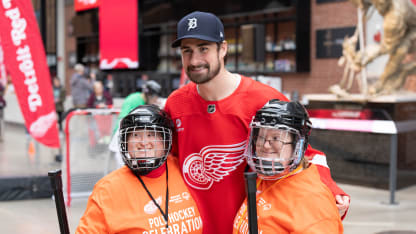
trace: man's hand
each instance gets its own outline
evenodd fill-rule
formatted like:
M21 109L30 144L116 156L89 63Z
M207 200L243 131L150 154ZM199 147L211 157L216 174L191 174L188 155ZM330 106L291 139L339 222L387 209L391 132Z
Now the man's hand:
M336 205L339 211L340 215L342 218L348 209L350 204L350 200L349 196L336 195L335 197L336 201Z

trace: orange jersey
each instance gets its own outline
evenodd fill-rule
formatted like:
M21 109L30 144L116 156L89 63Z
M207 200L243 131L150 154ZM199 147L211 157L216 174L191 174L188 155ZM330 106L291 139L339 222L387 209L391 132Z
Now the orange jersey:
M245 190L243 178L244 170L247 164L243 154L247 137L250 122L257 111L271 99L288 100L284 95L271 87L241 75L240 84L233 94L219 101L206 101L198 93L196 84L192 82L172 93L168 98L165 109L175 123L175 128L172 155L178 156L184 180L197 202L204 223L209 224L204 226L204 233L227 234L232 232L233 219L245 197ZM319 167L322 181L327 184L334 194L345 194L333 181L323 153L308 147L304 155Z
M339 213L335 203L335 199L328 187L322 183L316 166L312 164L309 168L305 169L299 173L281 180L261 181L257 189L257 209L259 233L293 233L312 234L330 233L332 234L343 233L343 228ZM248 233L247 201L245 200L239 210L235 218L233 228L233 233Z
M169 156L167 160L168 166L168 187L169 191L168 218L169 229L167 230L164 218L159 210L147 193L138 179L127 166L125 166L109 174L97 182L91 195L89 198L86 210L75 233L139 233L143 234L154 233L202 233L202 221L197 207L181 176L176 158ZM160 177L154 178L143 176L141 178L148 189L163 211L165 211L166 193L166 170Z
M232 232L232 226L234 217L245 197L245 192L243 172L247 164L243 154L249 129L249 125L255 113L271 99L288 100L284 95L271 87L241 75L240 84L233 94L219 101L206 101L198 93L196 84L192 82L172 93L168 98L165 109L175 123L175 128L172 155L178 156L181 170L184 180L197 202L203 220L205 224L204 233L227 234ZM304 155L318 166L322 181L336 194L345 194L335 183L332 179L325 155L309 146Z

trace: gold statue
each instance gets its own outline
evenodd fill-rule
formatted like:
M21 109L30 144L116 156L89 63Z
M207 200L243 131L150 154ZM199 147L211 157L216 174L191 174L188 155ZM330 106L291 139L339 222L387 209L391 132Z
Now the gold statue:
M379 78L368 90L369 94L376 95L390 93L398 90L403 87L407 76L410 74L416 74L416 60L405 61L408 55L416 52L416 7L411 0L349 0L364 11L368 11L369 3L373 5L383 18L383 36L380 44L368 46L362 51L355 52L355 47L357 40L357 32L351 37L345 40L343 46L343 57L348 57L349 62L341 65L345 66L343 81L346 74L347 67L357 72L364 68L365 66L379 56L388 54L389 58L383 72ZM356 76L354 75L347 75L350 77ZM349 88L340 86L343 89Z
M328 89L339 96L349 96L348 91L351 89L354 79L357 79L357 83L359 84L359 88L361 92L363 92L363 88L361 84L359 74L358 76L357 71L361 69L361 67L355 64L356 51L356 47L358 39L358 30L356 30L353 36L349 37L345 37L342 45L343 49L343 55L339 58L338 63L339 66L344 66L343 76L339 84L333 85Z
M342 51L343 55L338 59L338 65L344 67L343 77L340 83L329 87L329 91L337 95L342 97L349 96L349 90L351 89L354 79L356 79L361 93L366 95L367 91L366 78L365 70L361 75L357 72L362 70L361 65L357 65L355 61L357 55L356 46L357 48L357 43L360 39L360 49L362 50L364 47L362 35L363 31L362 22L369 18L374 11L369 11L371 4L370 0L350 0L358 10L359 19L358 22L357 27L354 33L351 37L345 36L342 46L343 50Z

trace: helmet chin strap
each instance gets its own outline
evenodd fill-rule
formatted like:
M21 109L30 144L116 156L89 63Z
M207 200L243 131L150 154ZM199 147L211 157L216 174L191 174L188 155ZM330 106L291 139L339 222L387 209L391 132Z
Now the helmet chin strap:
M272 180L277 180L279 181L292 175L294 175L300 172L304 169L302 165L303 164L299 164L296 168L296 169L293 170L286 174L281 177L278 177L274 178L276 175L271 176L269 175L262 175L266 177L271 177L275 179ZM285 169L281 163L277 163L281 165L282 165L282 170L283 172L286 168ZM271 162L267 162L267 164L272 165L272 163ZM264 171L270 171L274 169L272 169L268 170L270 169ZM262 180L261 178L260 180Z
M304 169L302 165L300 164L295 168L297 169L292 170L292 171L285 175L280 178L277 179L280 180L281 180L293 175L294 175L300 172Z

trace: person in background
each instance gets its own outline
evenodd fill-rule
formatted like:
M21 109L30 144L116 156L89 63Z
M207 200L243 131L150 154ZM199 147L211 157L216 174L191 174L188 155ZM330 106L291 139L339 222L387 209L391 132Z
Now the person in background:
M142 89L145 83L149 80L149 76L146 74L142 74L140 78L136 79L136 91L141 92L142 92Z
M116 122L117 123L120 123L121 119L125 117L130 111L137 107L141 105L149 104L153 104L163 108L163 105L159 104L161 103L160 99L161 87L156 81L152 80L148 80L143 84L141 88L142 92L136 92L131 94L127 96L123 102L120 113L119 112L118 118ZM119 126L117 124L114 129L112 139L109 145L110 151L114 152L117 163L120 167L123 164L120 153L119 153L117 144L118 134L117 130Z
M163 108L163 106L158 105L161 91L162 88L160 84L153 80L148 80L142 85L141 90L143 92L135 92L130 94L124 99L118 119L120 120L130 112L131 110L140 105L149 104L154 104L159 106L159 107Z
M4 98L5 93L6 91L6 87L2 86L4 85L0 83L0 108L2 109L6 106L6 102Z
M244 159L244 150L251 117L270 99L288 100L284 95L271 87L239 74L232 73L225 68L225 60L228 48L223 25L219 18L210 13L196 11L185 16L177 24L177 39L172 43L172 47L180 47L183 68L191 82L170 94L165 105L165 109L175 123L175 130L172 154L178 157L184 179L197 201L204 223L208 224L204 229L204 233L232 233L234 217L245 197L245 190L243 178L243 173L247 164ZM339 211L342 217L349 206L349 196L335 184L331 177L325 155L321 152L308 147L305 155L318 167L320 178L331 190L337 201Z
M96 184L88 200L87 206L76 230L76 234L87 233L191 233L195 234L202 233L203 224L196 204L182 179L178 165L177 158L169 156L172 140L173 122L165 112L154 105L141 105L133 110L121 120L119 130L119 150L122 155L125 165L102 178Z
M93 92L90 96L87 102L87 107L90 108L111 108L113 104L113 99L110 93L104 89L103 83L100 81L95 81L93 87Z
M53 75L52 83L55 106L55 108L58 118L58 122L59 130L62 134L63 130L63 117L65 109L64 108L64 104L66 97L66 92L64 88L61 83L60 79L58 77L54 76ZM61 162L62 160L62 151L60 147L58 152L55 156L55 161L57 162Z
M62 85L60 80L57 76L53 77L53 91L55 106L56 111L58 118L59 130L61 131L63 130L62 125L62 119L64 111L64 104L66 96L66 92Z
M106 90L111 93L113 93L114 84L113 80L113 76L110 74L108 74L104 76L105 84L105 90Z
M4 109L6 106L6 102L4 98L4 97L6 90L6 86L5 88L1 82L0 85L0 142L3 141L4 123Z
M256 198L257 218L259 233L325 233L338 234L343 233L343 227L334 197L326 185L322 182L316 165L310 164L305 156L305 151L308 146L309 137L312 125L306 110L299 102L289 102L272 99L257 111L251 122L248 136L247 147L244 154L248 164L252 170L258 174ZM247 198L241 206L234 220L233 233L249 233Z
M103 145L102 149L106 149L106 145L107 146L111 140L112 126L108 124L112 122L113 117L110 115L92 115L89 120L90 140L90 145L94 147L98 144ZM112 97L108 91L105 91L103 85L101 81L94 81L93 92L90 96L87 102L87 108L95 108L99 109L106 108L112 108L113 102Z
M71 94L74 108L83 108L87 107L87 102L90 95L93 90L93 80L88 79L85 75L85 67L81 64L76 64L74 68L76 72L72 75L70 83L71 85Z

